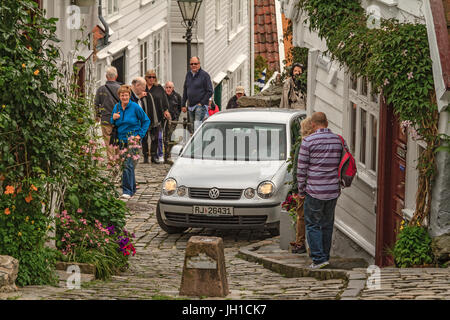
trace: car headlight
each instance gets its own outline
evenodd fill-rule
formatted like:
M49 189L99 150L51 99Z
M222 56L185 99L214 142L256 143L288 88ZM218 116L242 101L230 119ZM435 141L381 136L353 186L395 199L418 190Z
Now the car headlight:
M177 188L177 195L181 197L184 197L185 196L187 192L187 188L185 186L181 186Z
M254 198L255 194L256 194L255 189L251 188L246 188L244 192L244 196L249 199L250 199Z
M175 192L177 188L177 184L176 180L172 178L167 178L163 183L163 193L166 195L173 195Z
M270 181L265 181L261 183L260 183L257 189L258 196L259 196L264 199L268 199L269 198L273 195L275 188L274 184Z

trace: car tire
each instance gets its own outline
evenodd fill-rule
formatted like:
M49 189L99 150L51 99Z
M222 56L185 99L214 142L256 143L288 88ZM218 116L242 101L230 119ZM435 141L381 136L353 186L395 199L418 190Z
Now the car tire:
M280 229L278 225L277 227L269 228L268 230L271 236L274 237L279 236L280 234Z
M156 209L156 215L157 221L162 230L169 234L175 234L184 232L187 228L185 227L177 227L169 226L166 224L164 222L162 218L160 210L160 206L159 201L158 201Z

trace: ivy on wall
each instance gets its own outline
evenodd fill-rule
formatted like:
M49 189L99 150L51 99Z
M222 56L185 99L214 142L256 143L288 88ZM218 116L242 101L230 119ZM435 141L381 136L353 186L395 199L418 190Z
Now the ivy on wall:
M448 136L439 136L438 131L438 114L433 82L432 63L430 56L426 25L407 23L402 23L394 19L382 19L379 26L372 28L367 15L361 5L359 0L300 0L297 8L307 14L310 31L315 31L321 39L325 40L328 48L326 54L348 68L349 72L357 76L366 76L372 84L375 93L381 93L387 105L392 105L395 113L404 126L408 127L415 133L415 137L426 142L427 148L420 156L417 168L419 172L418 190L416 200L416 210L410 224L422 223L425 218L429 216L431 203L431 182L436 173L435 154L442 138L448 142Z

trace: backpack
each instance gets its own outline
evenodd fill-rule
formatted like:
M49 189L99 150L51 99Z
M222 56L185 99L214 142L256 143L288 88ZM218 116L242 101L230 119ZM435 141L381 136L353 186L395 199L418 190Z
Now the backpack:
M354 158L347 148L345 146L344 140L341 135L340 137L343 149L342 150L341 158L338 169L339 176L339 180L342 188L350 187L353 180L357 172L356 163Z

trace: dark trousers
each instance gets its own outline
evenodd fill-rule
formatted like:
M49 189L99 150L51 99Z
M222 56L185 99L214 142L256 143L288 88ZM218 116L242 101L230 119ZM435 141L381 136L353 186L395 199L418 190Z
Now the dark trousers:
M164 157L166 161L169 157L170 159L170 152L173 145L170 144L173 132L175 131L177 124L171 123L169 125L169 121L165 121L163 125L163 133L164 153ZM177 121L179 120L174 120Z
M158 146L158 141L160 126L156 126L158 127L153 127L148 130L150 135L151 144L150 149L150 154L152 158L158 158L157 154ZM147 157L148 155L148 143L147 145ZM143 149L144 157L145 155L145 150Z
M335 210L337 199L327 200L322 200L314 198L307 194L305 199L304 208L304 217L306 230L306 234L312 260L315 264L319 264L329 260L332 241L332 237L334 222Z

